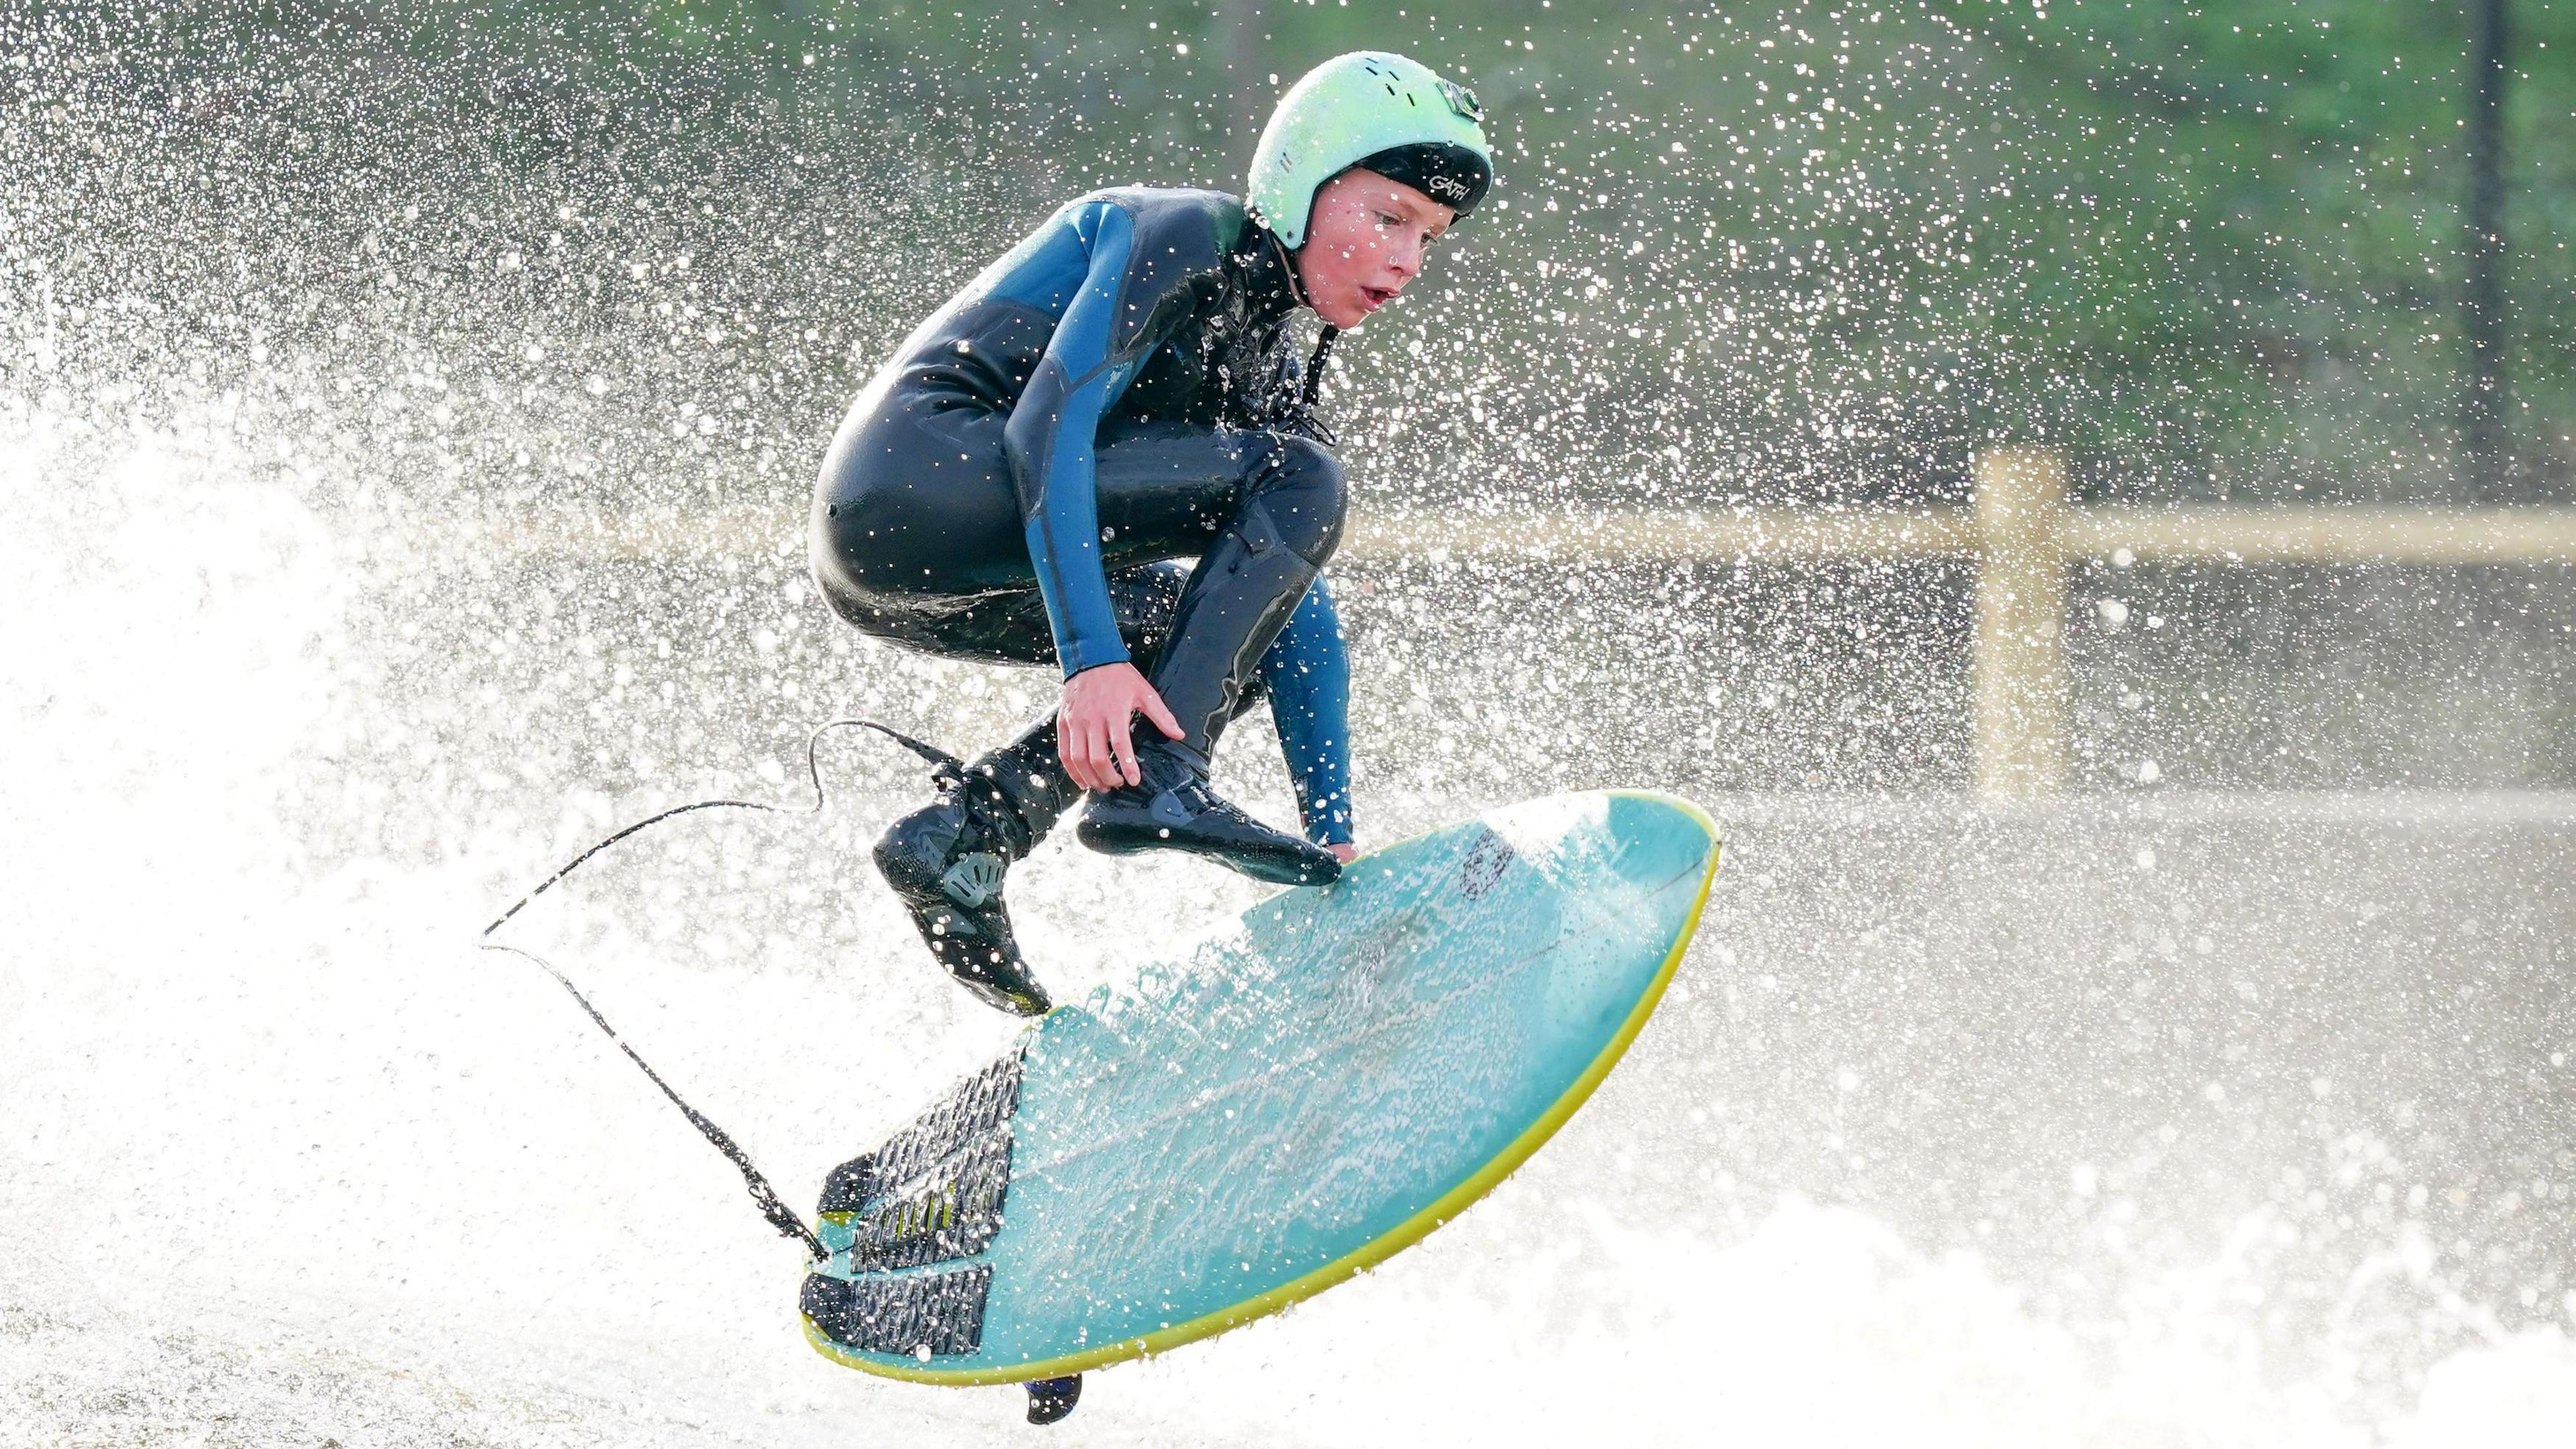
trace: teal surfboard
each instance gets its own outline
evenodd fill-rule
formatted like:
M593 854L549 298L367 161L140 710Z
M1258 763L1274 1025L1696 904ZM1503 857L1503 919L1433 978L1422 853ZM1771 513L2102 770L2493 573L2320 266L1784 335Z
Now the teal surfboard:
M1488 1192L1561 1126L1607 1074L1656 1006L1694 931L1720 860L1719 832L1703 811L1672 796L1616 792L1565 795L1513 806L1370 853L1330 888L1283 891L1117 989L1059 1008L1031 1026L1008 1055L972 1077L881 1146L835 1170L825 1186L819 1232L832 1255L806 1277L800 1303L808 1339L825 1355L871 1374L964 1386L1064 1375L1170 1348L1287 1307L1408 1246Z

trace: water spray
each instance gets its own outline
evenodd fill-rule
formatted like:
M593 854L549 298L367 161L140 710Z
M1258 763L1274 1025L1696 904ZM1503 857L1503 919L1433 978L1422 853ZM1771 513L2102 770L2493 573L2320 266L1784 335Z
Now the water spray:
M671 808L621 828L588 847L520 897L482 930L480 949L514 954L536 964L568 992L592 1021L636 1065L706 1139L738 1169L763 1217L783 1236L802 1242L814 1262L826 1260L830 1253L812 1229L783 1202L775 1188L726 1131L694 1108L617 1032L580 989L550 962L530 951L489 939L519 912L591 859L633 836L676 817L698 811L729 808L790 815L817 815L827 802L817 757L821 737L838 727L853 726L876 730L940 769L963 774L963 762L936 747L872 720L844 716L824 722L809 734L805 750L813 801L801 807L747 800L709 799Z

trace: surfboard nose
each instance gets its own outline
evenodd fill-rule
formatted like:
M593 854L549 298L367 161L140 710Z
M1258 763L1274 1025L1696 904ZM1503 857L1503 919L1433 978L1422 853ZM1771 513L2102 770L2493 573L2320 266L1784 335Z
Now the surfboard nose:
M1718 864L1721 831L1705 812L1678 797L1652 792L1575 792L1516 804L1482 817L1529 873L1524 879L1553 903L1550 929L1561 934L1561 944L1549 953L1545 989L1531 998L1538 1012L1527 1020L1547 1054L1572 1053L1588 1060L1592 1046L1658 997L1693 929ZM1493 900L1498 930L1516 906L1500 892Z
M1623 843L1622 871L1642 885L1693 874L1705 877L1715 865L1715 857L1722 847L1722 831L1716 821L1696 805L1679 797L1658 792L1611 792L1608 797L1610 834Z
M1621 888L1616 912L1629 913L1643 909L1653 917L1649 930L1671 930L1693 911L1717 864L1722 841L1722 829L1704 810L1679 796L1647 791L1576 792L1524 802L1487 815L1487 822L1538 868L1597 874L1605 869ZM1602 899L1598 885L1589 894Z

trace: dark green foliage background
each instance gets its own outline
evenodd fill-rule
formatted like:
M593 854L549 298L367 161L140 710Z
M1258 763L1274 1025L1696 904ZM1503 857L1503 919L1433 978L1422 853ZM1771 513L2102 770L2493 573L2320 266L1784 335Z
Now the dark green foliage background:
M619 258L686 250L717 301L820 321L816 348L737 338L769 371L817 377L807 408L826 411L921 308L1072 191L1108 180L1234 185L1274 83L1341 49L1394 44L1473 83L1502 154L1501 203L1463 230L1422 293L1355 346L1342 398L1381 397L1369 444L1434 496L1504 473L1532 494L1801 498L1957 496L1968 451L1991 439L2051 439L2073 447L2091 493L2143 497L2442 497L2449 490L2458 401L2466 18L2433 0L2361 3L1684 6L1237 4L504 4L30 11L5 21L10 136L68 146L56 126L140 125L219 210L269 192L290 240L365 224L315 215L369 199L353 177L434 198L431 221L374 228L468 244L543 225L546 200L570 198L582 220L556 253L616 230ZM2511 429L2516 497L2564 496L2571 462L2570 193L2576 35L2562 0L2517 0L2508 128ZM71 221L61 188L27 190L20 229ZM317 192L296 196L283 164L300 158ZM851 225L820 234L841 196Z

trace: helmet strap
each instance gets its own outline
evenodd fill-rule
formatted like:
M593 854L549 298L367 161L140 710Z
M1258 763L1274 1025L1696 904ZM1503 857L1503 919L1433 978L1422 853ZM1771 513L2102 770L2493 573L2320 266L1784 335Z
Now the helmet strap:
M1295 302L1312 310L1312 304L1307 296L1295 262L1295 254L1289 250L1277 234L1266 226L1262 229L1274 248L1287 277L1290 292Z
M1327 322L1322 326L1313 352L1309 360L1300 400L1301 411L1311 411L1318 399L1326 366L1339 330Z

